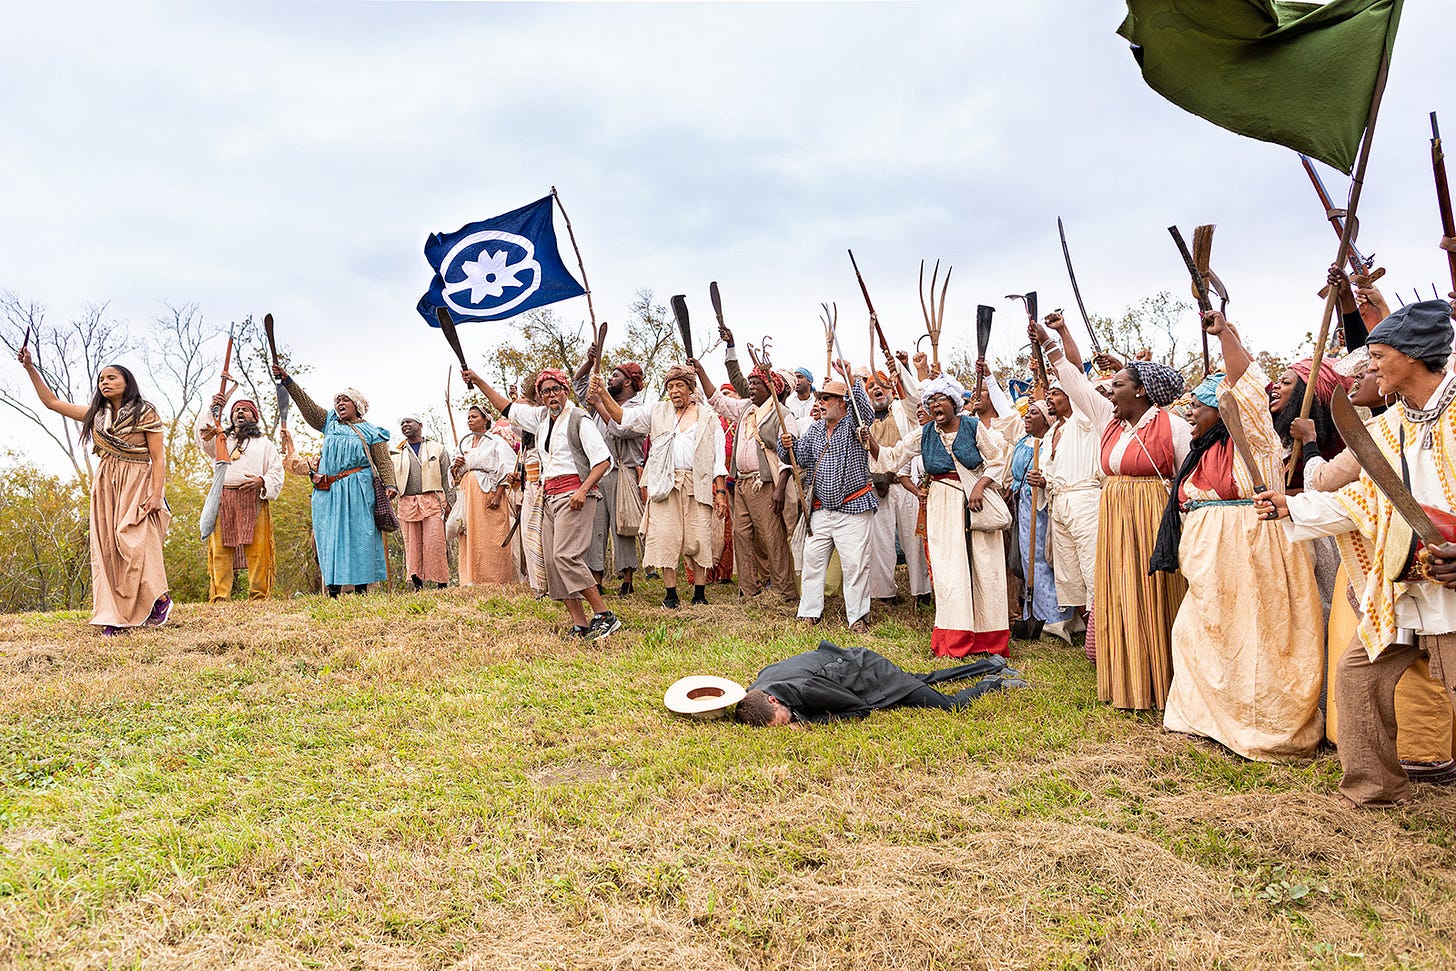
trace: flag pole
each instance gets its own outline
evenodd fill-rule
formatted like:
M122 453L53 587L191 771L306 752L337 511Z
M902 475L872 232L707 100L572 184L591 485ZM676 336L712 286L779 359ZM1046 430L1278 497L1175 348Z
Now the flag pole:
M1389 50L1382 54L1375 81L1373 95L1360 152L1352 178L1343 229L1334 263L1338 266L1344 265L1358 224L1356 213L1362 190L1379 110L1388 78ZM1338 301L1338 288L1330 286L1326 299L1322 322L1314 347L1310 375L1301 404L1299 418L1309 418L1315 397L1314 391L1328 338L1334 311ZM1302 441L1296 438L1293 443L1286 481L1292 481L1302 453Z
M594 333L597 327L592 304L591 293L580 251L574 236L574 232L569 218L555 186L551 186L551 192L552 196L564 219L568 233L569 240L575 253L588 306L589 317Z

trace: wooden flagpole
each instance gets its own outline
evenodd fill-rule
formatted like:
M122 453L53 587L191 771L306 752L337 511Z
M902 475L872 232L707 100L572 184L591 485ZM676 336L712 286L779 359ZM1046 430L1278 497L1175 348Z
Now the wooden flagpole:
M594 334L597 328L591 297L591 291L578 245L575 239L571 222L561 201L556 186L551 186L551 193L554 200L561 212L567 228L569 239L576 257L588 306L589 317Z
M1364 136L1350 188L1343 229L1334 263L1338 266L1344 265L1357 227L1357 211L1379 111L1388 76L1389 56L1388 51L1382 57L1377 74ZM1338 302L1338 288L1330 287L1326 299L1322 322L1314 347L1311 366L1311 372L1301 404L1299 418L1309 418L1315 398L1315 388L1322 363L1334 312ZM1303 442L1296 438L1293 443L1286 481L1291 482L1300 462Z

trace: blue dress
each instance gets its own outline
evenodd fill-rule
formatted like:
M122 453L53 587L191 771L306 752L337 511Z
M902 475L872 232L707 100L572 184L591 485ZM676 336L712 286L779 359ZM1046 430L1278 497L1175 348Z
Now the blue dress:
M312 523L323 582L328 585L358 585L385 582L387 575L382 535L375 526L373 475L364 443L373 444L389 440L388 430L364 421L347 424L340 422L335 411L330 408L325 418L319 468L321 474L335 474L354 467L363 469L335 482L328 491L314 490L312 494Z
M1054 574L1044 555L1048 547L1049 507L1044 505L1036 514L1037 541L1033 601L1033 617L1048 623L1068 622L1076 614L1073 608L1061 608L1058 603ZM1022 564L1027 564L1030 551L1030 532L1032 520L1032 487L1025 483L1025 476L1032 463L1034 441L1030 435L1024 435L1015 445L1012 458L1012 486L1017 498L1017 523Z

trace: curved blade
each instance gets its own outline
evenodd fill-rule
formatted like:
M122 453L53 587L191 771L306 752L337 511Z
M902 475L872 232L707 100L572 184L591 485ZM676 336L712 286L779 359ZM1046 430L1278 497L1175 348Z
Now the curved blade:
M1336 388L1330 403L1330 410L1336 426L1345 442L1376 486L1388 499L1417 536L1428 546L1442 545L1445 540L1428 515L1411 493L1360 419L1343 388Z
M462 369L467 369L468 365L458 335L454 322L447 308L438 306L436 313L438 323L445 338L459 360Z
M690 327L690 322L685 295L675 295L671 297L670 304L672 308L683 344L686 358L690 359L694 358L692 335Z
M718 323L720 327L724 326L724 319L719 288L717 282L710 282L709 290L711 303Z
M1219 396L1219 412L1237 453L1254 483L1253 488L1257 494L1267 491L1263 480L1263 476L1254 457L1242 424L1240 409L1236 398L1229 391Z

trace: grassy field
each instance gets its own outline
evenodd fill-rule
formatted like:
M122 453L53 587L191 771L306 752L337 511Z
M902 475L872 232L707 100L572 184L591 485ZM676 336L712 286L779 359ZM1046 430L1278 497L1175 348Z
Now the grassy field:
M1100 707L1082 651L1051 642L1012 649L1033 690L989 696L961 714L903 710L807 731L765 731L675 718L660 706L665 686L686 673L721 673L747 683L761 666L827 638L849 644L841 621L810 632L768 605L739 605L719 586L712 607L666 612L648 588L621 606L626 628L596 647L565 642L556 606L507 590L180 606L168 628L104 640L77 614L0 616L0 966L29 968L997 968L1449 968L1456 964L1456 793L1421 787L1415 805L1388 813L1352 813L1330 798L1340 771L1332 754L1300 767L1246 763L1214 745L1163 732L1158 721ZM865 643L913 670L928 670L928 618L907 607L881 616Z

